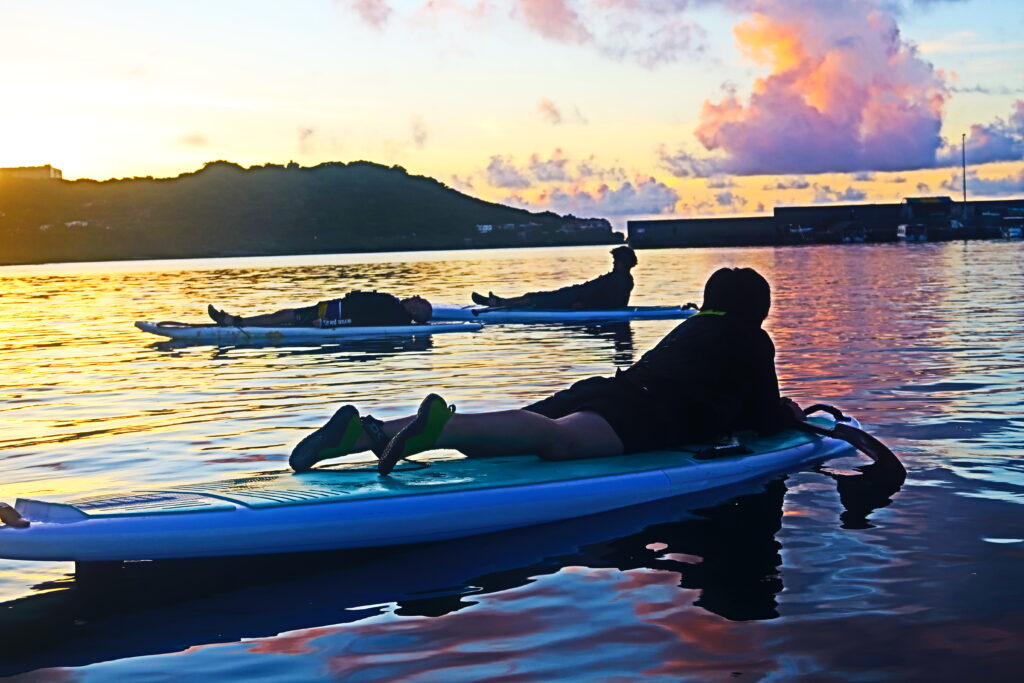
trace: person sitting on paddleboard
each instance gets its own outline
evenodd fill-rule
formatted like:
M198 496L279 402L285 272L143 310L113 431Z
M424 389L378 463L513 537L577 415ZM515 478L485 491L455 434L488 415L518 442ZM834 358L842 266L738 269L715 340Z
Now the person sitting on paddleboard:
M270 327L297 326L325 328L344 326L397 326L428 322L433 314L432 306L425 298L415 296L400 300L396 297L386 293L353 291L341 298L323 301L311 306L279 310L274 313L246 317L230 315L209 305L208 314L220 326L247 326Z
M424 399L415 415L383 422L370 416L361 417L353 405L342 406L326 424L300 441L288 461L295 471L306 471L322 460L371 449L379 456L378 471L387 475L402 458L431 449L450 447L472 457L535 454L546 460L565 460L640 452L711 440L745 429L768 434L785 428L798 409L789 399L781 399L774 364L774 344L761 326L770 308L770 286L753 268L716 270L706 283L701 311L678 326L629 368L612 376L586 378L545 399L520 409L472 414L457 413L442 397L432 393Z
M638 262L633 250L627 246L619 246L611 251L613 258L613 267L612 271L590 281L551 291L531 292L518 297L502 298L490 293L486 296L473 292L470 297L477 304L489 307L594 310L622 308L627 306L634 283L630 271Z

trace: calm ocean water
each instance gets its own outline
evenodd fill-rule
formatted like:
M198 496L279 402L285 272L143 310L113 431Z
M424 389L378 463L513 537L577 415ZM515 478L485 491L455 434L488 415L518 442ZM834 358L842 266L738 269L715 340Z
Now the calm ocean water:
M174 679L420 681L531 680L1018 680L1024 629L1024 244L993 241L944 244L640 251L633 304L699 303L703 280L719 265L751 265L765 274L774 286L774 308L767 325L776 342L783 392L803 402L828 401L850 411L897 452L910 472L900 491L855 469L867 460L849 457L733 497L677 501L477 539L369 552L181 563L135 563L117 582L75 587L71 564L0 561L0 675L28 672L27 680ZM0 501L34 494L89 493L224 477L285 466L291 446L344 401L382 418L407 413L432 389L467 411L517 407L583 377L629 364L674 326L670 320L605 326L508 326L424 339L354 342L322 347L175 346L133 329L136 319L202 321L207 303L249 314L309 303L359 287L462 303L475 288L506 295L590 278L608 269L607 248L576 248L83 264L0 268Z

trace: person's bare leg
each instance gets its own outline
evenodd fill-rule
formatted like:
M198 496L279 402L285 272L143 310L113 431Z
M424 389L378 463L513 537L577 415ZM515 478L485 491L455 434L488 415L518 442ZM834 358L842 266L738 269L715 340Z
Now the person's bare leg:
M436 447L458 450L471 457L485 457L534 454L548 460L560 460L618 455L624 453L624 446L610 425L597 414L589 411L578 412L555 420L523 409L481 413L456 413L451 416L437 442ZM415 415L384 421L381 427L388 440L415 419ZM350 454L371 450L371 440L363 433L352 447Z
M504 411L473 414L453 414L437 441L436 448L452 448L472 457L534 454L548 460L560 460L617 455L624 452L624 445L609 424L597 414L589 411L575 413L556 420L525 410Z

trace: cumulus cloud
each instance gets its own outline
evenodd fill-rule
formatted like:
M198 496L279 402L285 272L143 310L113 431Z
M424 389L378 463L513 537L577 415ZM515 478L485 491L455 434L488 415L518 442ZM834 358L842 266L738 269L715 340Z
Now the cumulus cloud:
M568 43L579 43L588 42L594 38L584 25L578 13L564 0L517 0L514 7L529 27L545 38L559 42Z
M853 175L853 180L859 182L870 182L875 180L875 174L870 172L860 172Z
M469 175L463 176L456 174L451 174L449 177L449 182L450 186L456 189L464 191L471 191L475 189L472 176Z
M967 189L972 195L993 196L1004 196L1024 193L1024 168L1015 174L997 178L982 178L978 176L976 171L968 171L967 178ZM949 179L941 183L941 188L959 194L962 190L962 173L954 173Z
M511 159L506 159L499 155L495 155L490 158L486 171L489 184L495 187L513 189L523 189L531 186L531 181L521 172L515 166Z
M965 142L965 150L968 163L979 164L1000 161L1018 161L1024 159L1024 100L1018 100L1013 103L1010 115L1004 120L998 117L990 124L975 124L971 126ZM961 161L961 146L959 140L947 145L939 155L939 165L959 165Z
M711 189L722 189L736 186L735 185L734 179L728 176L718 175L707 179L706 186Z
M806 189L810 187L810 183L804 176L792 176L794 177L783 178L772 183L766 184L763 189L768 190L781 190Z
M616 182L623 183L628 179L628 175L622 167L618 166L607 167L597 162L595 157L592 155L587 158L577 163L577 177L580 179L591 179L595 178L607 182Z
M591 0L587 2L571 2L567 0L515 0L514 13L532 30L546 39L566 44L588 45L607 57L615 60L635 62L648 67L674 62L687 55L699 53L704 50L705 33L699 25L685 17L684 13L689 3L685 0Z
M834 190L828 185L824 185L814 184L814 192L813 203L824 203L848 201L863 201L866 197L866 193L851 186L848 187L844 190Z
M389 18L393 11L388 0L341 0L342 4L346 5L351 9L367 24L377 29L382 29L387 23Z
M670 213L680 199L676 191L653 178L649 178L635 182L626 182L615 189L605 184L592 192L580 189L564 190L560 188L555 188L541 196L539 202L532 203L536 209L537 204L557 212L588 216L598 215L609 216L644 215Z
M867 170L898 170L933 166L942 141L939 135L943 105L950 92L942 74L920 56L914 47L903 40L893 15L881 0L851 0L842 3L813 0L750 0L736 4L751 9L752 15L733 29L738 44L746 59L770 69L770 73L756 81L746 101L733 92L717 102L705 101L695 136L713 156L703 159L679 158L693 175L711 172L746 174L848 172Z
M930 186L926 183L922 182L918 182L916 186L916 192L923 194L930 194L931 190Z
M730 191L724 191L715 194L714 196L716 204L721 207L726 207L734 209L741 208L747 204L747 200L740 196Z
M569 160L562 155L561 150L556 149L553 157L549 159L542 159L536 154L531 155L529 166L530 171L539 182L550 182L567 181L571 179L567 168Z
M662 64L675 62L686 56L701 54L705 49L706 33L697 23L687 18L685 11L690 4L689 0L513 0L509 3L489 2L485 0L425 0L409 13L412 22L419 25L434 27L448 17L457 17L479 24L496 17L510 17L544 40L591 49L610 59L633 62L652 68ZM388 0L335 0L349 7L367 24L379 29L387 24L394 10Z
M663 144L657 151L660 165L673 175L679 177L707 177L721 172L715 160L702 159L684 150L680 150L676 152L669 152Z
M899 184L907 182L906 178L902 176L894 176L884 181L890 183Z
M600 181L607 184L614 183L622 184L629 180L629 175L620 166L605 166L598 163L593 155L577 162L566 156L561 149L556 148L548 158L534 152L525 164L519 165L513 156L506 157L499 155L492 156L485 172L488 181L493 187L520 189L532 186L536 183L548 184L553 183L581 183L585 181Z

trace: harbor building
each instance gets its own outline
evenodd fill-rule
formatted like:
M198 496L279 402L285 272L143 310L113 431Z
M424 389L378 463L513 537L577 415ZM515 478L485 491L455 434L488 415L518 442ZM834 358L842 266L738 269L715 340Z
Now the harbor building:
M58 180L62 179L62 171L48 164L43 166L27 167L12 167L0 168L0 178L25 179L54 179Z
M913 197L899 203L817 205L775 207L771 216L648 220L627 221L627 242L634 248L753 246L796 244L886 242L907 239L905 235L914 234L921 240L973 239L998 237L1007 234L1007 224L1016 225L1024 213L1024 199L989 200L957 202L948 197Z

